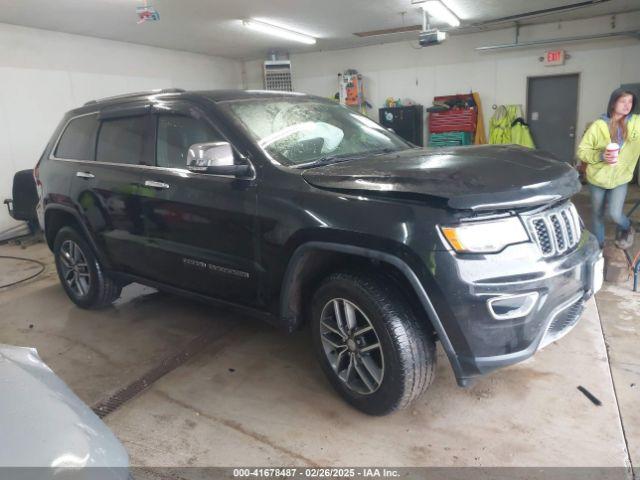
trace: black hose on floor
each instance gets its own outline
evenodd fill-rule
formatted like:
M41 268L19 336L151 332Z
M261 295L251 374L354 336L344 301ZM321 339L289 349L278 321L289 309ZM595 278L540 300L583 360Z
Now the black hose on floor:
M37 260L19 257L10 256L6 256L0 255L0 259L8 259L13 260L24 261L38 264L40 266L40 270L36 273L26 278L10 283L4 285L0 285L0 289L13 286L32 279L38 276L43 273L46 267L43 263Z

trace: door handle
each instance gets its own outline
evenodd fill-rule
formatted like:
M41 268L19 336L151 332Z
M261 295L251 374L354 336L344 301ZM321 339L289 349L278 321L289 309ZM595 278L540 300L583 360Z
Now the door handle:
M81 178L90 179L95 178L95 175L89 172L85 172L79 171L77 173L76 171L76 176Z
M170 188L170 185L162 182L158 182L149 180L146 180L144 183L145 186L158 189L166 189Z

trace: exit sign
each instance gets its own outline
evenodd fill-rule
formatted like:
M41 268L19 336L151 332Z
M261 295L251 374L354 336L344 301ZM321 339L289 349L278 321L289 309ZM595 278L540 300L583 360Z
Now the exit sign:
M563 65L565 62L565 51L561 49L559 50L549 50L545 52L544 61L545 66Z

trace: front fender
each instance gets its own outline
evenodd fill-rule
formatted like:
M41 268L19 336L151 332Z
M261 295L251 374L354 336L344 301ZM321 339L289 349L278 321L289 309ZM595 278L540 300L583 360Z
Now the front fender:
M402 259L395 255L386 252L365 247L328 242L316 241L310 241L297 247L290 259L284 277L280 300L280 316L289 331L293 330L300 321L299 315L292 311L290 306L298 288L296 283L300 274L303 270L311 252L316 251L332 252L356 256L387 263L396 268L404 277L411 286L441 342L457 378L462 378L462 370L456 353L439 316L436 311L429 295L413 269Z

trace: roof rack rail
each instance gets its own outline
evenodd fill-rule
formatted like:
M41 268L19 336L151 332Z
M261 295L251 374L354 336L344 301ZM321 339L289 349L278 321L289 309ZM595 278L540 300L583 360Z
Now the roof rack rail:
M182 93L186 90L179 88L167 88L165 89L157 89L146 91L137 92L106 97L86 102L84 105L88 105L93 104L104 101L122 99L144 95L157 94Z

